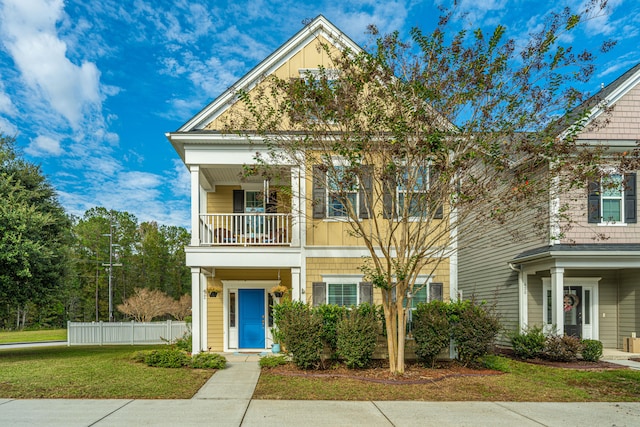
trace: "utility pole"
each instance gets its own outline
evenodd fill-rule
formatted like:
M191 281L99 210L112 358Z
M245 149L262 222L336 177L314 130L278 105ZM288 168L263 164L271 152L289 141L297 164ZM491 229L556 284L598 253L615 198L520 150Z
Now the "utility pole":
M102 236L109 236L109 263L102 263L103 266L107 267L108 273L108 295L109 317L109 322L114 322L113 307L113 300L112 277L113 267L118 267L123 265L120 263L113 263L113 247L118 247L121 245L113 244L113 229L115 226L110 222L110 232L107 234L103 234Z

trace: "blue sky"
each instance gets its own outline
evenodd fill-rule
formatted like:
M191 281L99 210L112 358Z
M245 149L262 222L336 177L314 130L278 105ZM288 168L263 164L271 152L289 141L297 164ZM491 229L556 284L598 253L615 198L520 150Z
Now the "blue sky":
M140 220L189 227L189 180L187 171L163 134L175 130L299 30L304 20L322 14L362 46L367 43L366 26L373 23L383 32L398 30L405 34L412 25L430 31L439 13L433 1L403 0L327 1L205 0L0 0L0 132L17 137L17 142L26 159L39 164L57 190L61 202L70 214L80 215L95 205L130 212ZM640 4L637 0L609 0L609 12L584 24L571 42L577 46L597 46L606 37L619 41L614 51L598 57L596 77L584 90L595 92L602 82L606 85L640 60ZM465 22L477 26L507 25L509 36L523 41L551 8L581 5L586 0L458 0L460 10L466 13Z

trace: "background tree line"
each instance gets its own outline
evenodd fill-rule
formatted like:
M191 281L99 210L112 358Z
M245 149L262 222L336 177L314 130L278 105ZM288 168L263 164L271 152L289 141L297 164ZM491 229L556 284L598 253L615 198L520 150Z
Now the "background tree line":
M183 227L161 225L155 222L139 222L133 214L97 207L90 209L81 217L70 216L60 204L55 191L37 165L25 161L16 150L13 138L0 134L0 329L18 329L26 327L63 327L67 321L108 321L108 269L111 237L112 262L121 266L113 267L112 278L114 316L116 321L130 319L115 308L134 295L136 288L162 292L175 301L190 293L190 275L185 263L184 248L190 240L190 233Z

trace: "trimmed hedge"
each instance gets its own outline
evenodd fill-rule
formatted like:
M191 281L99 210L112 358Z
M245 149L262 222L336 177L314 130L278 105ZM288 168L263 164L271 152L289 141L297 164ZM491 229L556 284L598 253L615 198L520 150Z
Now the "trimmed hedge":
M518 358L525 359L530 359L538 357L541 355L545 348L546 337L541 327L535 325L534 327L528 328L523 333L515 333L511 335L511 343L515 354Z
M422 303L418 304L412 316L412 333L416 343L415 352L419 361L428 367L433 367L438 356L442 350L449 346L451 329L448 317L448 304L440 301L433 301L428 303Z
M344 360L347 367L351 369L364 368L370 363L375 350L379 328L376 316L375 308L368 304L363 304L358 307L344 313L338 322L336 328L337 340L337 354Z

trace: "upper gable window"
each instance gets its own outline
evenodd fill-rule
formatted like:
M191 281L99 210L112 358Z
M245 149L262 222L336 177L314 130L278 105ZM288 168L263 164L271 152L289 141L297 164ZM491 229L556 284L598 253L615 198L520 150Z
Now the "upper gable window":
M637 223L636 173L622 175L618 173L612 173L605 176L599 181L589 182L588 210L588 222L598 224L618 224Z

